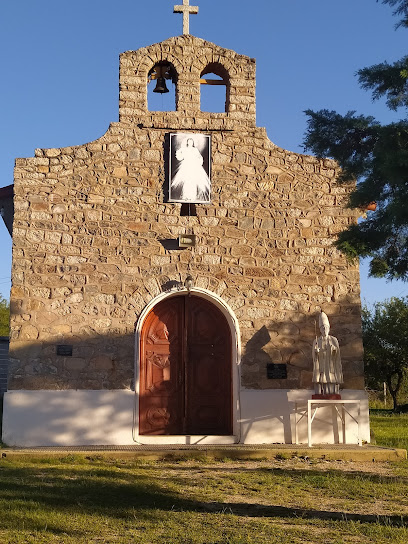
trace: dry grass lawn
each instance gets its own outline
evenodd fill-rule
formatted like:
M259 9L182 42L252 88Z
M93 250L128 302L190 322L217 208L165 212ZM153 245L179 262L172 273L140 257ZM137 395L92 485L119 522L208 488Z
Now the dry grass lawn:
M314 461L299 459L277 459L273 461L224 462L194 461L142 463L128 460L91 458L69 456L59 459L0 459L0 544L71 544L75 543L108 544L140 543L145 544L208 544L289 543L346 544L367 542L406 544L408 537L408 463L369 463Z

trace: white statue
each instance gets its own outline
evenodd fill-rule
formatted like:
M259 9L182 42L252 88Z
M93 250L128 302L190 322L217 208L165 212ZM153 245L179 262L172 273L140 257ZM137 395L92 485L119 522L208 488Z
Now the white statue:
M330 327L329 321L327 315L322 311L319 316L319 327L322 335L314 341L312 350L313 362L313 382L315 386L315 393L319 395L339 395L339 390L340 386L343 382L343 377L342 368L339 345L337 338L329 335Z

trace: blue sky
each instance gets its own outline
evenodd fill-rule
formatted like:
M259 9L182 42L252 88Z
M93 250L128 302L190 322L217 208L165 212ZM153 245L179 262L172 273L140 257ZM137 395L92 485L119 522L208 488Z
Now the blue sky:
M82 144L100 137L112 122L118 121L118 56L123 51L136 49L182 33L182 15L172 13L175 0L72 0L65 2L54 0L16 0L2 3L0 10L0 51L2 82L0 89L1 126L0 147L0 187L13 183L14 158L33 156L35 148L59 147ZM361 90L354 75L359 68L380 62L396 60L407 53L407 30L394 30L395 19L390 8L372 0L258 0L252 3L241 0L190 0L191 5L199 5L199 14L190 17L190 33L257 59L257 125L266 127L269 137L276 145L300 153L306 125L305 109L334 109L342 113L352 109L374 116L385 123L399 117L388 111L383 102L372 102L369 94ZM363 265L361 271L362 298L370 303L392 296L408 296L408 284L367 278L367 267ZM10 287L11 240L4 226L0 223L0 294L8 299Z

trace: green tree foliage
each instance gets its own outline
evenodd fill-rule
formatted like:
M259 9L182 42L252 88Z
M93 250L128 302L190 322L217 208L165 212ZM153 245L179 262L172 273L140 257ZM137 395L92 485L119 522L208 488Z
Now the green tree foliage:
M395 7L393 14L401 17L401 20L397 23L396 27L403 26L408 27L408 0L383 0L383 4L388 4Z
M364 308L362 316L365 372L369 387L381 390L383 381L385 382L393 399L394 411L398 411L398 394L404 381L408 374L408 297L404 298L394 298L381 302L376 303L371 310Z
M8 336L9 334L9 320L10 312L9 303L4 298L0 296L0 336Z
M343 169L338 181L358 180L358 184L350 199L350 207L363 208L375 200L378 209L357 225L352 225L339 235L336 246L351 258L370 257L370 276L408 280L408 71L408 55L391 64L386 62L359 70L357 74L361 88L370 91L373 99L385 98L388 106L391 110L403 112L400 121L384 125L369 116L359 115L353 110L344 115L324 109L316 112L307 109L308 125L304 140L304 148L319 156L334 158ZM382 0L382 4L388 4L394 8L393 14L399 17L398 27L408 27L408 0Z

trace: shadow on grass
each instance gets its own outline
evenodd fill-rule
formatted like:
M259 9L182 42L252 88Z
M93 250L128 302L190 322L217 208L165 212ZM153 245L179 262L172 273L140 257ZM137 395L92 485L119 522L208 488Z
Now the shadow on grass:
M400 483L405 482L408 486L408 476L400 475L369 473L361 471L356 471L338 470L331 468L327 470L316 470L303 468L295 469L297 468L263 467L248 467L244 463L238 469L225 467L219 462L220 467L211 464L210 468L197 464L188 468L193 469L198 473L202 474L209 470L214 473L225 473L229 472L233 478L235 474L239 474L239 479L242 479L243 474L255 473L259 475L272 475L279 478L305 482L307 478L320 480L323 479L338 478L355 483L356 480L375 483L375 484ZM167 466L172 472L189 470L185 466L173 464L162 464L163 469ZM408 461L397 461L400 465L408 463ZM183 479L177 479L178 483L182 483ZM237 461L231 460L232 464ZM144 470L149 470L145 466Z
M408 415L408 404L400 404L395 412L392 408L370 408L370 415L386 417L391 417L400 415L404 416Z
M90 528L82 523L90 520L89 516L100 519L105 518L128 519L134 517L142 518L157 510L190 510L190 502L175 498L172 493L167 491L150 478L116 470L103 470L92 467L80 470L75 467L52 467L43 465L32 468L8 467L6 463L0 463L0 507L2 511L0 522L0 529L10 529L41 530L46 526L47 530L56 534L85 535Z
M405 480L408 485L408 477L385 474L376 474L359 471L336 470L332 469L325 471L306 469L297 470L279 469L272 469L275 474L280 474L284 478L290 477L292 479L305 480L306 478L315 479L320 479L324 478L328 480L331 478L335 478L355 483L356 481L363 482L369 482L377 484L391 484L404 481ZM271 470L266 468L259 470L267 472Z
M268 506L256 504L240 503L201 503L207 512L218 512L241 516L254 517L273 517L280 518L317 519L327 521L351 521L363 523L374 523L387 526L404 527L408 527L408 516L393 516L375 515L329 511L310 509L290 508L281 506Z
M47 530L56 534L63 533L74 535L86 534L89 529L88 525L82 526L91 518L107 518L151 523L165 512L193 512L259 518L295 518L311 520L348 521L399 527L408 525L408 516L392 516L298 508L245 502L230 502L194 500L183 494L183 478L172 476L165 466L159 468L161 475L157 476L157 469L150 471L148 467L143 468L144 475L134 469L104 468L88 465L82 467L37 465L33 467L10 466L8 462L0 462L0 504L3 512L0 521L0 529L15 529L38 530L47 525ZM310 477L327 477L328 475L319 471L278 470L274 472L287 479ZM362 477L381 483L377 476L360 473L347 473L346 478ZM260 475L269 469L257 468L256 472ZM311 485L310 493L318 493L319 489ZM221 469L233 473L230 469Z

